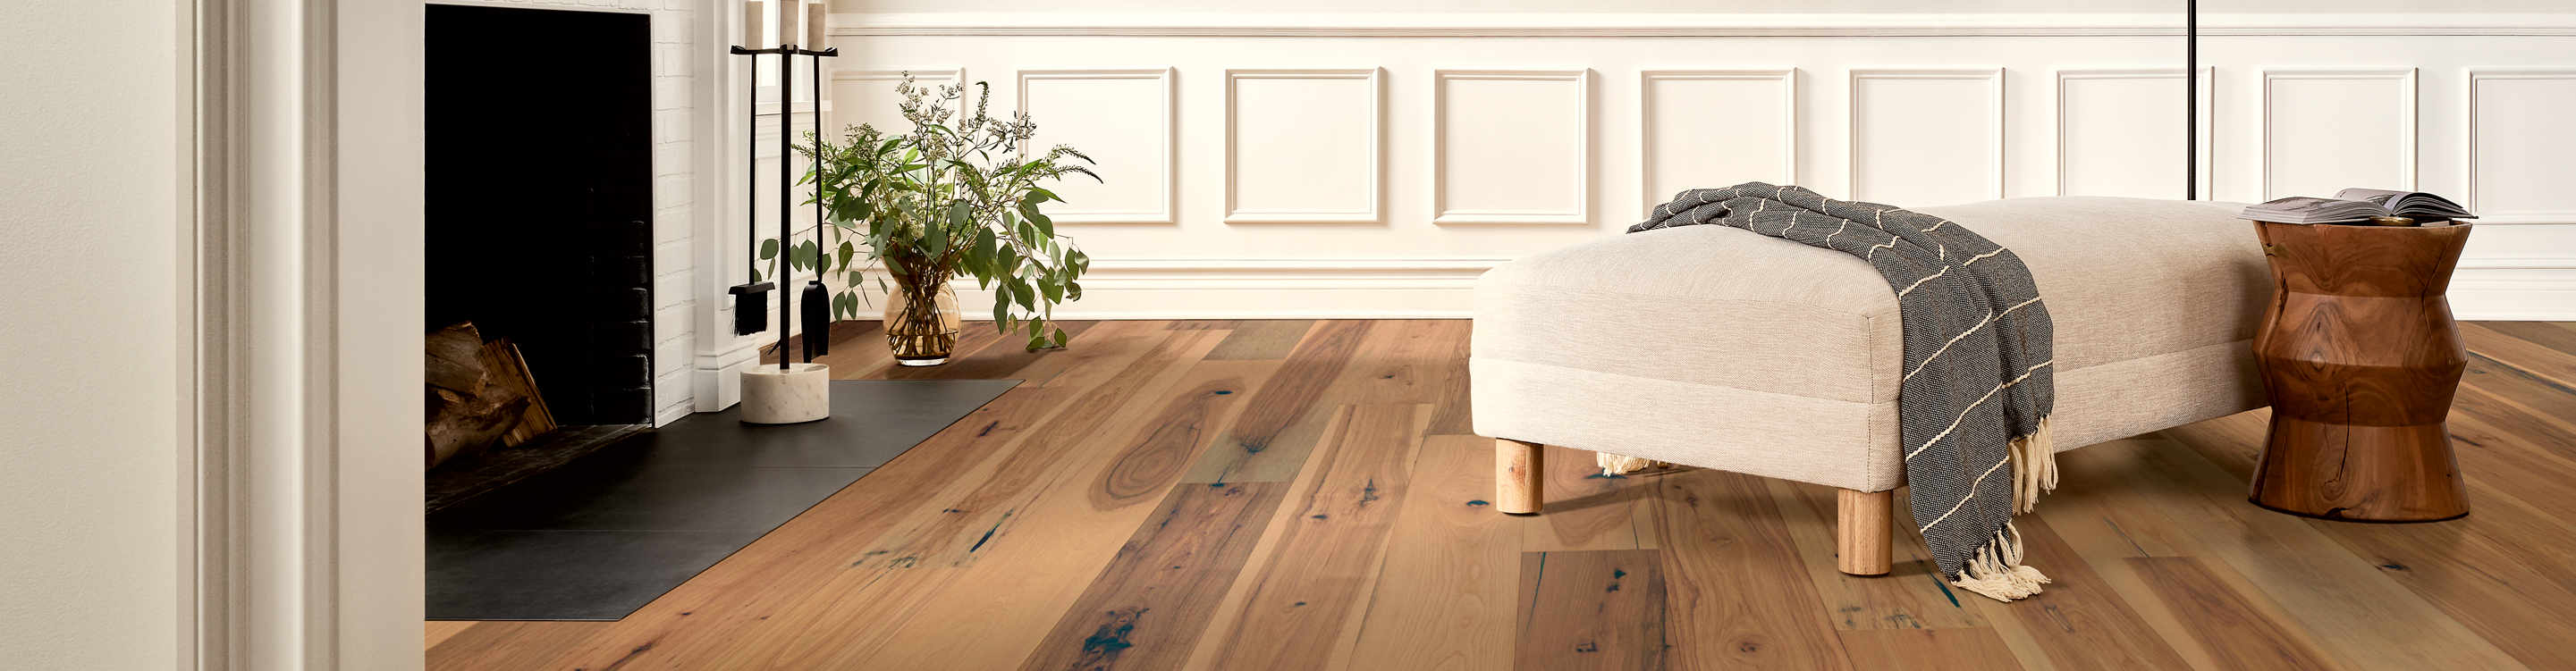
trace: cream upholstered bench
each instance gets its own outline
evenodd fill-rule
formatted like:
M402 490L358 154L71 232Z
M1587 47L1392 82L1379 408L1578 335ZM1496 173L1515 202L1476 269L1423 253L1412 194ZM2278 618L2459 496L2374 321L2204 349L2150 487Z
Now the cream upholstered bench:
M1543 499L1541 445L1548 444L1837 487L1841 570L1869 576L1888 572L1892 492L1903 480L1897 421L1902 341L1896 296L1869 264L1848 255L1721 225L1698 225L1621 235L1515 260L1484 274L1475 286L1471 392L1475 430L1498 441L1498 509L1510 513L1538 513ZM1913 209L1954 221L2014 251L2031 270L2054 323L2056 401L2051 427L2059 451L2244 411L2266 404L2249 346L2272 285L2251 223L2234 217L2242 205L2101 197L2049 197Z

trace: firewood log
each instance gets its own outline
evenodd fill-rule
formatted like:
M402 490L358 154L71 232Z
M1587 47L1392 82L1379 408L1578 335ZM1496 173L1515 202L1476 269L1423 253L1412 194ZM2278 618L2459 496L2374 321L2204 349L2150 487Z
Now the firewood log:
M480 355L485 343L471 322L461 322L426 334L425 340L426 350L425 371L427 384L471 395L483 393L488 376Z

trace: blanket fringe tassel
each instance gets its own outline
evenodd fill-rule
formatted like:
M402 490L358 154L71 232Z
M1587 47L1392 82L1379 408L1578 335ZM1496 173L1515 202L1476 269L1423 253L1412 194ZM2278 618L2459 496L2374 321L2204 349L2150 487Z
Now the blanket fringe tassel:
M2024 554L2022 538L2015 525L2008 522L1976 555L1951 584L1966 590L2001 601L2008 602L2036 595L2042 591L2041 585L2052 581L2038 570L2022 563Z
M2009 441L2009 451L2015 487L2013 509L2015 514L2032 512L2040 492L2053 491L2059 482L2049 418L2043 416L2035 430L2029 434Z
M2053 581L2037 569L2023 564L2024 552L2022 537L2014 524L2007 521L1950 584L2005 603L2040 594L2042 585ZM2049 418L2042 418L2037 428L2029 434L2010 441L2008 453L2013 465L2014 491L2013 511L2017 514L2031 512L2040 493L2054 490L2059 482ZM1605 475L1616 476L1650 469L1670 467L1669 463L1599 451L1595 459Z
M1618 476L1650 469L1671 467L1671 463L1651 460L1639 457L1624 456L1605 452L1596 452L1596 462L1603 470L1604 476Z
M2038 594L2050 579L2035 568L2023 564L2024 548L2017 526L2008 520L1950 584L2001 601L2009 602ZM2054 490L2059 482L2049 418L2042 418L2034 432L2010 441L2008 453L2013 466L2014 490L2013 513L2031 513L2041 492Z

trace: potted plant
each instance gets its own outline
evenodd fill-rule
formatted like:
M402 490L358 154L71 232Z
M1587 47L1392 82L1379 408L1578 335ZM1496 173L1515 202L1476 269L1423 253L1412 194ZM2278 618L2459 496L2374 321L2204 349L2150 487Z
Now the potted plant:
M1025 112L1005 120L987 115L990 87L981 81L973 116L951 125L966 86L921 87L909 76L897 87L902 113L914 126L910 132L890 137L869 125L852 126L839 144L811 134L801 151L820 164L808 177L825 212L824 240L804 241L785 251L796 270L814 269L838 287L829 299L834 320L859 316L869 269L880 269L878 289L889 296L884 329L899 364L943 364L955 347L959 321L949 280L963 273L994 293L993 321L1000 333L1022 332L1030 350L1065 346L1068 334L1051 322L1051 307L1081 297L1080 280L1089 258L1040 211L1040 203L1063 200L1037 184L1075 172L1099 180L1099 175L1069 159L1092 160L1071 147L1061 145L1032 156L1027 145L1037 127ZM774 243L763 247L763 260L781 252Z

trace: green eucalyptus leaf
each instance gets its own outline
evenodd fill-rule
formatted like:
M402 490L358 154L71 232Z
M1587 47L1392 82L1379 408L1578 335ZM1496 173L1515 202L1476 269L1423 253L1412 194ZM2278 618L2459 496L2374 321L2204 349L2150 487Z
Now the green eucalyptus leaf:
M778 240L774 239L767 239L762 241L758 258L761 260L769 260L776 256L778 248Z
M1051 218L1039 213L1035 207L1031 205L1028 209L1027 218L1035 224L1040 237L1051 239L1055 236Z

